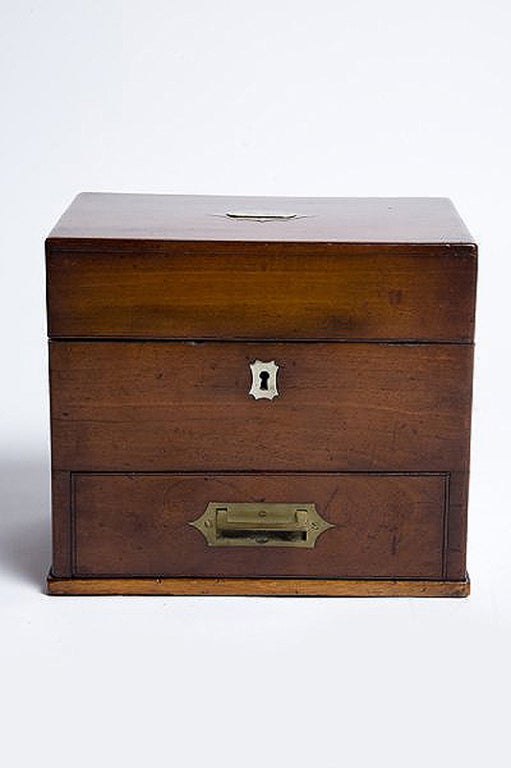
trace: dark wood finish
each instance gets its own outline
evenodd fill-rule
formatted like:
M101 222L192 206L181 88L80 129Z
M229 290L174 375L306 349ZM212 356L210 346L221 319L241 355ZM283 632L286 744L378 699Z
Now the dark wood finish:
M286 243L162 243L108 240L104 241L49 241L48 250L49 335L54 338L103 337L159 338L392 340L470 341L474 332L475 246L358 245Z
M54 595L164 595L268 596L295 597L293 596L326 597L467 597L470 592L470 583L468 578L458 581L418 580L366 580L282 579L202 579L168 578L151 579L147 578L60 579L49 575L47 582L48 593Z
M72 572L72 520L71 516L72 500L71 473L67 471L52 471L52 488L51 492L52 502L52 553L53 573L57 576L70 576Z
M46 242L51 382L54 551L51 594L213 594L468 595L465 565L471 397L477 248L449 201L441 199L259 199L80 194ZM266 549L211 550L185 520L202 512L211 488L236 490L238 500L260 499L288 501L300 489L336 519L336 527L323 534L314 550ZM279 362L279 397L272 402L249 398L249 363L256 358ZM295 220L242 221L226 218L225 212L258 209L297 213Z
M460 578L466 566L467 526L468 488L469 472L454 471L449 475L448 488L448 505L449 513L446 522L446 553L444 574L446 578Z
M476 247L450 201L443 199L411 199L295 198L273 199L185 196L80 194L47 240L49 329L50 337L204 338L468 340L473 336ZM269 222L232 220L223 215L226 211L255 209L296 211L297 219Z
M53 467L62 470L258 470L309 470L466 471L468 463L472 347L468 345L279 344L222 343L128 343L60 342L51 344ZM255 400L248 395L251 381L249 363L256 359L275 360L281 365L278 377L280 396L273 401Z
M217 474L207 475L74 474L74 535L75 539L74 576L279 577L442 578L446 492L446 476L335 474ZM247 549L238 547L209 547L203 535L189 524L203 513L209 502L278 502L315 503L318 513L335 527L323 532L312 550L257 546Z
M159 240L216 242L221 241L302 242L407 243L474 243L472 238L449 199L440 198L292 198L125 194L82 193L77 197L50 234L50 240L83 239L94 245L101 239L125 239L141 241ZM224 215L232 211L269 213L274 212L295 213L298 217L293 220L259 221L233 220Z

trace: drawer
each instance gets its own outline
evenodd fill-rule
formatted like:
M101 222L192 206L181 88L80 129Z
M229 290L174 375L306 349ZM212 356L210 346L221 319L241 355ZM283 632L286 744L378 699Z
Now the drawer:
M468 466L472 356L471 345L338 343L146 342L77 342L52 341L50 347L53 466L56 471L201 471L244 470L315 471L466 471ZM273 399L255 399L249 393L252 381L250 364L257 360L278 363L277 385L279 394Z
M473 337L476 264L476 253L474 245L454 245L314 243L221 243L102 240L92 241L50 239L47 244L48 332L52 338L114 337L119 338L269 339L400 340L470 341Z
M416 475L347 473L273 474L143 474L74 473L72 477L73 576L284 577L367 578L441 578L443 573L444 535L446 520L447 478L442 474ZM322 531L312 547L282 545L283 539L257 537L243 547L236 538L221 546L210 545L202 532L192 525L209 507L216 515L218 508L241 510L236 520L242 519L245 504L270 515L277 505L314 506L318 516L331 526Z

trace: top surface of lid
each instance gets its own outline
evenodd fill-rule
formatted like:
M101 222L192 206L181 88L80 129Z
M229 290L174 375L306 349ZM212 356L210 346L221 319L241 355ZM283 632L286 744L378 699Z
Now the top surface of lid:
M91 193L83 193L77 196L50 234L50 238L195 241L378 243L459 243L470 244L474 241L450 200L443 198L300 198Z

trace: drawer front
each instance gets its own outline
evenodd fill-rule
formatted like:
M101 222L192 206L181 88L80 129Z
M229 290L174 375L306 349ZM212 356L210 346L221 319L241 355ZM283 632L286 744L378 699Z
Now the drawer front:
M361 578L442 578L447 496L447 478L443 475L403 475L333 473L295 474L87 474L75 473L72 479L73 575L78 576L300 577ZM244 504L271 514L272 505L314 506L319 516L329 525L310 548L271 545L262 537L247 546L228 545L210 546L202 533L190 523L197 520L212 502L218 506L238 505L242 513Z
M226 470L291 471L466 471L468 467L472 357L471 345L401 345L317 343L313 344L142 342L59 342L50 343L53 468L66 471L219 471ZM255 399L250 393L252 378L250 364L258 360L279 365L276 381L278 395L272 399Z
M229 339L437 340L466 341L473 339L476 265L476 254L474 246L450 245L362 245L318 243L214 243L130 242L102 240L59 244L58 240L48 244L47 267L49 334L53 338L90 337Z

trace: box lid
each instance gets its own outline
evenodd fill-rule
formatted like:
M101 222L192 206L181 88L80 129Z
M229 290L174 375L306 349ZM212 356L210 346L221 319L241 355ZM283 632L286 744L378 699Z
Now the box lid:
M92 338L344 340L469 341L473 338L477 249L452 204L447 199L407 198L244 198L86 193L78 196L47 240L48 327L51 338Z

